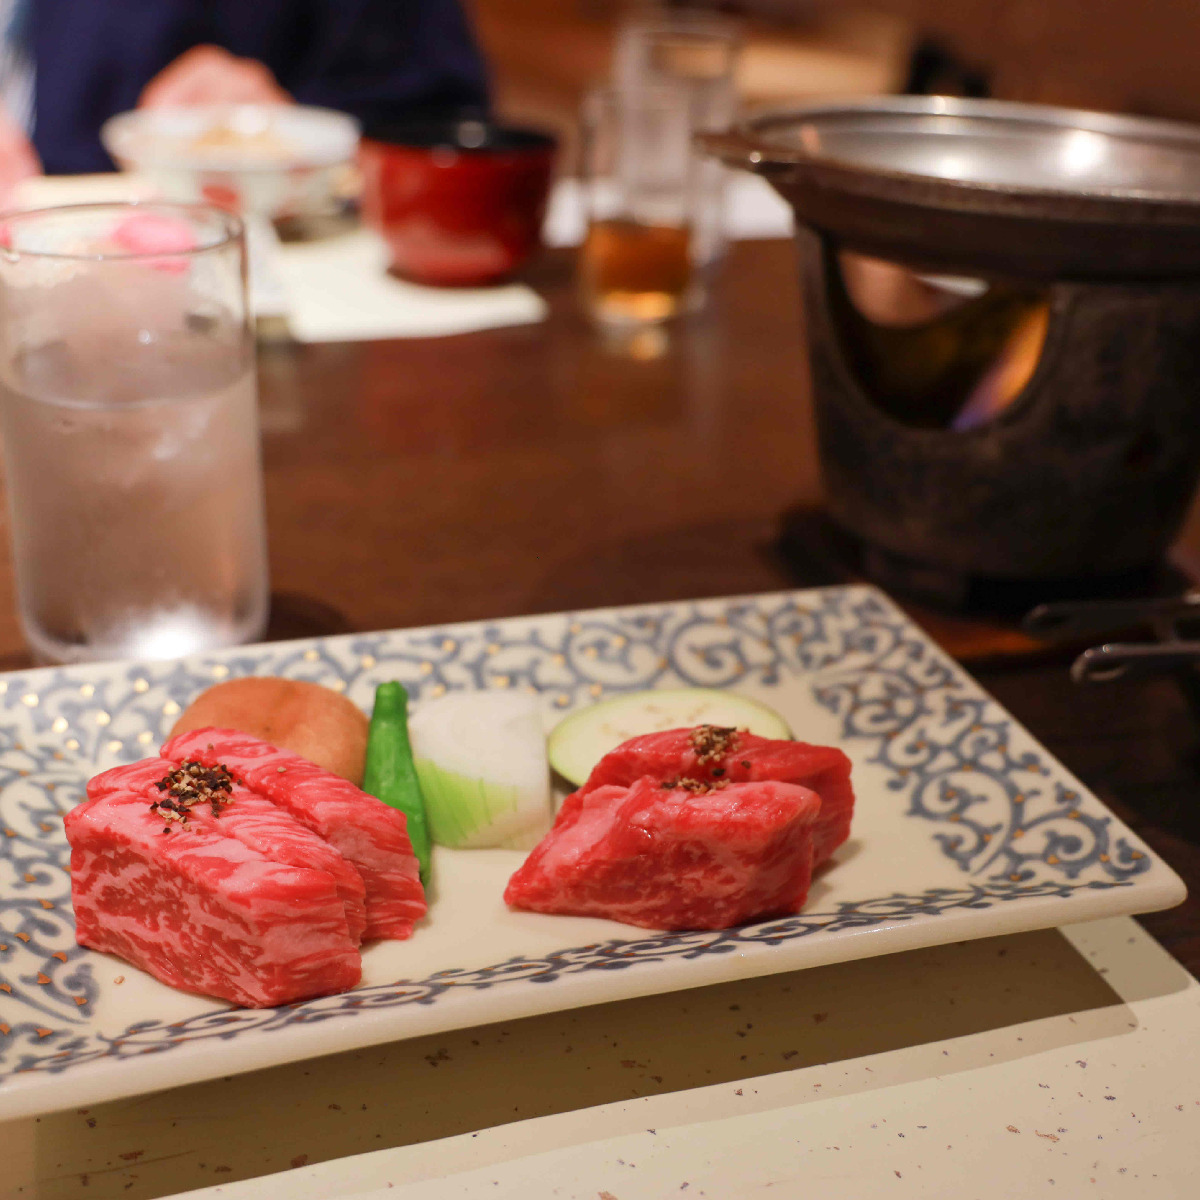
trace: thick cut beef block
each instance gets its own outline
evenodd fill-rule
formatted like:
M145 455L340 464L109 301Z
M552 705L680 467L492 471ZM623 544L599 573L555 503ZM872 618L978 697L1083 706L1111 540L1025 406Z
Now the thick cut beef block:
M366 889L366 938L407 938L427 908L404 815L346 781L296 755L237 732L208 728L188 732L170 739L162 748L163 757L174 762L194 761L210 767L223 764L256 793L261 794L336 848L359 871Z
M169 985L253 1007L269 1006L342 991L355 985L361 976L360 955L347 927L345 907L333 876L326 871L279 864L230 836L196 824L164 833L164 819L152 812L142 790L118 788L111 778L104 793L67 814L64 822L71 847L72 897L79 943L121 956Z
M684 779L706 784L772 780L806 787L819 795L822 807L813 832L815 868L825 862L848 837L855 800L850 780L851 762L840 749L793 741L770 739L740 731L708 725L659 732L630 739L603 757L579 792L568 798L566 806L597 788L614 784L627 787L643 776L662 782Z
M325 871L332 876L345 908L349 936L358 945L366 927L365 886L356 868L330 844L266 798L236 783L230 794L230 804L222 806L218 817L204 803L190 808L188 824L232 837L276 863ZM162 791L156 786L179 765L158 757L103 772L88 783L87 792L90 800L130 790L148 802L162 798Z
M658 929L711 929L796 912L804 903L811 878L814 827L822 806L817 794L804 787L771 781L735 784L712 790L668 786L646 775L626 786L610 784L575 793L559 814L554 826L508 883L504 900L513 907L543 912L606 917L629 924Z

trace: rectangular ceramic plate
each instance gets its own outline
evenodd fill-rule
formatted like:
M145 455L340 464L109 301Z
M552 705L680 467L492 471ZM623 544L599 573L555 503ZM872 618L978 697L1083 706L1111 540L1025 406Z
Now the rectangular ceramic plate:
M558 615L243 648L175 663L127 663L35 670L0 680L0 1119L94 1102L362 1046L455 1028L935 944L1168 907L1184 898L1183 883L878 591L856 587ZM250 673L320 681L369 708L376 683L398 677L419 700L460 688L520 688L541 695L548 730L562 715L599 697L642 688L700 685L741 691L775 706L802 740L840 745L853 759L857 806L853 831L798 916L719 932L653 933L606 921L507 911L502 886L524 856L514 851L439 851L429 916L409 942L372 944L364 953L364 983L350 993L276 1009L240 1010L166 987L125 962L75 945L62 814L83 797L86 779L98 769L153 753L183 706L213 681Z

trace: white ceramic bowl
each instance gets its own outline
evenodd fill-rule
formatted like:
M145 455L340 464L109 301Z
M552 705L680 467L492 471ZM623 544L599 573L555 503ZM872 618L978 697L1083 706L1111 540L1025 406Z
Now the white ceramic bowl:
M228 105L139 109L114 116L102 126L101 137L106 149L122 169L138 172L166 199L186 201L206 200L220 206L272 218L326 212L332 205L342 177L355 156L359 137L359 124L347 115L327 109L295 105Z

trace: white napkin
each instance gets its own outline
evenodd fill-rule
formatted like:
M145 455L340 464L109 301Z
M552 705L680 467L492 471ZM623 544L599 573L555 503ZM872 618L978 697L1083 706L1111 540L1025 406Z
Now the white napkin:
M386 274L389 257L385 242L373 232L365 229L311 243L284 244L278 248L274 270L285 295L289 326L294 337L303 343L449 335L490 328L539 322L546 317L547 305L532 289L519 283L486 288L431 288L399 281Z
M733 240L745 239L790 238L794 231L794 218L790 206L763 177L742 170L732 170L729 174L727 201L724 223L726 236Z

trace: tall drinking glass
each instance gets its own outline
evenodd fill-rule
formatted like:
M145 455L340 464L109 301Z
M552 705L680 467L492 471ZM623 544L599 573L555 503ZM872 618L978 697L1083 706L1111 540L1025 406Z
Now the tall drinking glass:
M59 662L128 657L165 658L254 639L262 633L267 617L268 587L252 329L247 306L244 235L238 218L208 206L105 204L7 214L0 221L0 413L20 618L27 639L38 660Z
M581 148L584 195L588 225L580 260L580 278L585 308L596 323L610 329L630 329L664 322L684 309L693 279L691 247L695 200L690 97L685 89L664 86L624 90L601 89L589 95L584 104Z
M735 71L742 43L739 26L715 13L676 9L662 9L629 17L618 29L614 50L613 77L616 88L626 92L668 84L688 91L694 129L704 132L723 132L733 124L737 106ZM712 157L702 157L695 169L696 204L692 244L693 262L703 270L718 262L726 250L725 213L729 169Z

